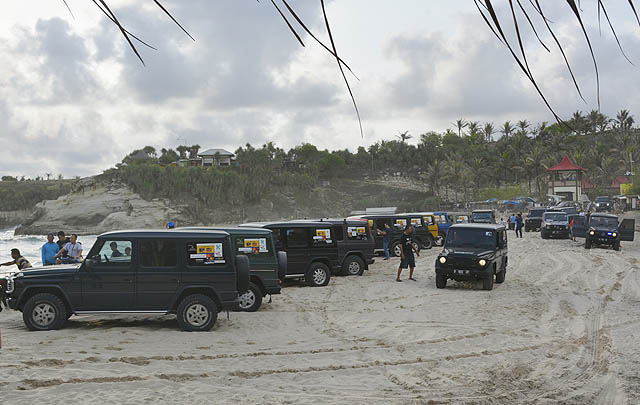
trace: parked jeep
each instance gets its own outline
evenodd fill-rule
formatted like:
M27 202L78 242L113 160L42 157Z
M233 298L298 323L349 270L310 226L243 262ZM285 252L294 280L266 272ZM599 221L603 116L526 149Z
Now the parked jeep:
M248 291L240 296L239 306L242 311L255 312L260 308L264 297L281 293L280 281L284 281L287 268L287 254L283 251L276 251L271 230L262 228L234 227L219 228L213 227L186 227L177 229L184 230L223 231L230 234L235 255L245 255L249 258L250 266L250 281Z
M300 220L284 222L265 222L244 224L240 227L258 227L270 229L273 233L276 249L286 251L287 255L287 269L285 277L289 279L304 279L307 284L314 287L325 286L329 283L332 274L351 275L362 275L365 269L374 262L374 239L367 222L362 220L331 220L324 219L315 221L307 220Z
M385 214L364 215L347 218L351 220L367 220L372 230L385 230L385 224L389 224L393 231L389 245L391 254L399 257L401 248L400 241L401 236L407 225L413 225L414 229L414 240L418 251L421 249L429 249L435 244L435 240L429 228L432 226L425 217L431 216L427 213L402 213L404 214L383 215ZM376 252L383 252L383 235L375 235L375 248Z
M10 309L22 311L25 325L31 330L49 330L61 328L71 315L114 313L141 313L176 314L179 326L186 331L208 331L214 326L219 312L238 309L240 295L246 292L249 286L249 260L245 255L234 256L230 235L225 232L186 230L111 231L99 236L82 264L41 267L19 272L7 279L6 295Z
M446 287L448 278L457 281L483 280L483 289L492 291L494 283L494 274L496 283L504 283L508 261L507 236L506 227L502 225L488 224L457 224L450 227L442 252L435 261L436 287L441 289Z
M525 220L524 226L525 232L530 232L539 231L541 227L543 214L546 210L545 208L536 208L530 210Z
M562 211L546 211L543 215L542 223L540 230L542 239L546 239L552 237L570 238L570 231L568 215Z
M579 234L575 236L585 237L585 248L589 249L594 246L610 246L616 251L620 250L620 241L633 241L635 230L635 219L623 219L620 223L617 216L608 214L602 214L598 213L591 215L590 220L587 226L586 234L583 235Z
M470 223L480 223L495 224L496 222L495 212L492 210L473 210L471 216Z

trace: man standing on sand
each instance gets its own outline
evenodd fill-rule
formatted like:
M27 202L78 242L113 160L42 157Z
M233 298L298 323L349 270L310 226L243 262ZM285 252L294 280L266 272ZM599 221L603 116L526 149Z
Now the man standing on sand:
M413 254L415 250L416 256L419 256L419 252L415 249L413 238L413 227L410 225L408 225L402 235L400 244L401 246L401 261L400 265L398 269L396 281L401 283L400 275L401 277L402 270L408 267L410 268L409 280L418 281L413 277L413 273L415 268L415 259Z
M510 221L509 230L513 230L515 229L516 221L516 215L514 214L513 213L510 217Z
M47 242L42 246L41 250L42 262L43 266L56 265L56 256L60 250L60 248L58 244L54 242L54 233L50 232L47 236Z
M392 230L388 223L385 223L384 226L385 227L383 231L382 231L378 229L376 234L384 236L383 237L383 246L385 257L384 261L385 260L390 260L389 246Z
M11 249L11 257L15 260L13 260L9 262L1 263L0 266L7 266L15 264L18 268L19 270L23 270L31 267L31 265L27 259L22 256L21 255L19 249L15 248Z
M516 237L518 237L522 238L522 236L523 218L521 213L518 213L515 220L515 229Z

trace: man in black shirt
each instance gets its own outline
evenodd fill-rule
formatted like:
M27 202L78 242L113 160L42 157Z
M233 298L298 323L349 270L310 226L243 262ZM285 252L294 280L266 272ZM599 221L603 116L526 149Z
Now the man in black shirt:
M56 242L58 245L61 251L64 247L68 242L70 242L69 238L67 238L64 231L60 231L57 233L58 239L58 241Z
M413 237L413 227L410 225L408 225L403 233L401 237L401 261L400 265L398 269L396 281L401 283L400 275L401 277L402 270L408 267L410 268L410 273L409 280L418 281L413 278L413 274L415 266L415 262L414 251L419 257L419 254L414 244Z

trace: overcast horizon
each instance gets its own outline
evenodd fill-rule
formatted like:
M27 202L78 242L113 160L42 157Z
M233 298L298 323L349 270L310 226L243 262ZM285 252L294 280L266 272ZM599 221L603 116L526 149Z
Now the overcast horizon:
M357 118L335 61L306 35L302 37L307 47L301 47L270 3L193 0L189 2L167 1L163 3L196 39L194 43L151 2L141 7L131 0L113 0L114 11L129 30L159 49L155 51L138 46L147 65L143 67L117 30L90 2L69 1L74 18L61 1L36 0L26 3L0 3L0 138L4 147L0 174L42 176L47 172L71 177L97 174L121 161L128 152L148 145L173 148L183 143L231 150L250 142L255 147L272 140L285 150L307 141L323 149L356 149L408 130L415 138L427 131L445 132L459 118L501 125L505 120L553 121L553 117L504 47L485 25L472 1L446 2L358 0L330 0L328 13L339 52L361 80L348 76L363 119L364 139L360 135ZM537 46L535 37L524 26L533 71L552 105L563 118L577 110L597 109L594 68L580 29L564 3L544 4L569 58L588 104L580 100L557 49L539 21L535 24L552 53ZM600 68L601 112L613 117L621 108L640 115L640 83L637 78L640 61L640 27L624 2L608 8L624 50L636 66L629 64L620 52L604 19L598 35L596 4L583 2L582 6ZM326 38L319 1L292 1L303 19L322 39Z

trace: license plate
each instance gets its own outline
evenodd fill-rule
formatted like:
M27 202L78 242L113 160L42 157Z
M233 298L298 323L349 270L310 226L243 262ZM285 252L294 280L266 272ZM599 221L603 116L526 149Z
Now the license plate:
M454 270L454 274L461 274L459 275L466 274L470 274L470 271L468 270Z

